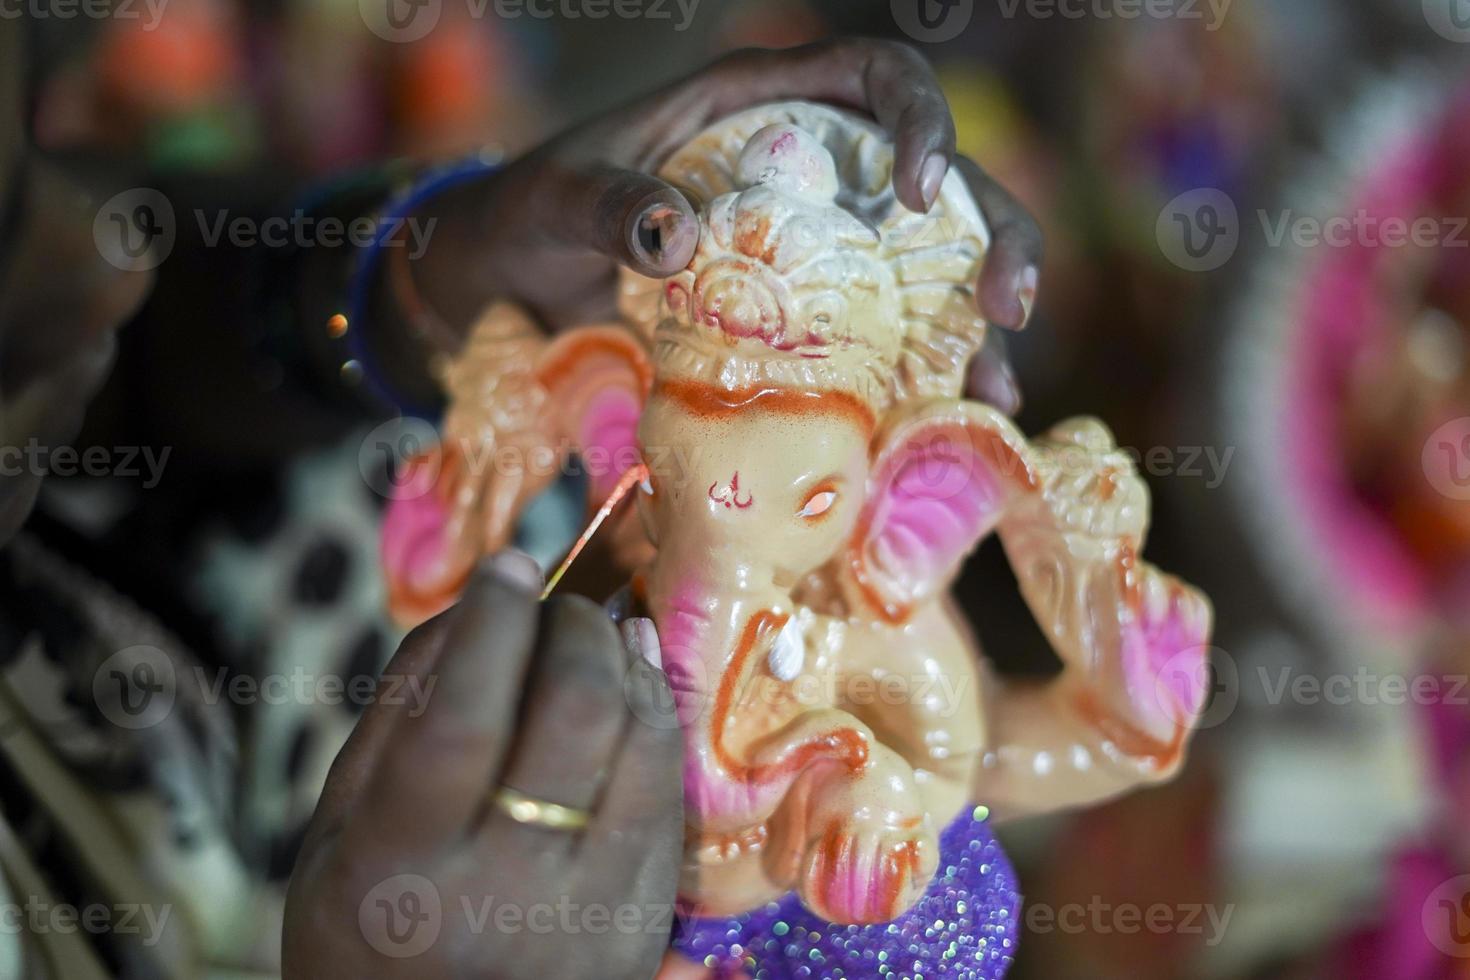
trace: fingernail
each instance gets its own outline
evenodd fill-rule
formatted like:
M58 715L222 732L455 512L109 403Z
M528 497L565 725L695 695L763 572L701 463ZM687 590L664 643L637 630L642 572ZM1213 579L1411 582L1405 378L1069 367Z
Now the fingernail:
M920 190L926 211L931 209L939 194L943 181L948 169L948 164L943 155L938 153L928 156L922 165L920 173Z
M1017 296L1023 310L1023 317L1018 329L1025 326L1029 321L1034 305L1039 284L1039 270L1034 265L1028 265L1020 275Z
M517 549L507 548L490 558L483 566L485 571L519 590L535 595L540 593L544 583L542 570L537 562L529 555Z
M603 604L604 609L615 624L620 624L629 617L632 610L632 595L631 588L625 585L610 596Z
M654 622L648 617L635 617L624 620L620 625L620 631L627 649L634 655L639 657L656 669L662 670L662 662L661 647Z
M634 252L640 261L652 266L661 267L666 264L668 254L677 254L684 236L682 214L678 209L667 204L659 203L646 208L639 216L632 231L631 244Z

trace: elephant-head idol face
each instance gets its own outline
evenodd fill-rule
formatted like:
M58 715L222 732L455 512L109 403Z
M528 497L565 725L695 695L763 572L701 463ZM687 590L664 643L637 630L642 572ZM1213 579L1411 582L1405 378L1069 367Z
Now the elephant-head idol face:
M730 155L730 186L708 200L699 247L688 268L660 284L652 331L653 384L636 434L649 474L637 499L654 557L635 575L635 590L658 625L665 667L686 732L686 817L693 833L683 893L709 911L742 911L795 887L807 905L835 922L885 921L909 905L927 884L937 858L935 826L950 819L968 791L929 797L911 763L874 733L879 720L847 710L832 683L844 671L834 608L852 608L860 620L907 619L918 599L937 597L986 522L993 488L965 450L954 456L974 479L951 480L951 467L913 427L887 425L921 389L932 407L957 406L961 368L984 330L967 292L983 252L984 231L960 219L909 253L893 248L872 216L894 203L872 204L866 217L846 203L831 147L799 125L776 123L752 131ZM944 727L926 705L906 707L926 727ZM948 411L922 433L964 426ZM813 589L827 596L822 615L811 604ZM883 723L910 728L902 709ZM921 479L905 462L924 462Z
M876 126L830 108L793 103L754 109L719 123L674 154L661 172L697 202L702 234L690 266L665 280L622 279L623 323L589 326L546 340L512 317L487 320L446 375L454 400L434 462L450 478L391 507L383 539L390 580L405 609L430 612L450 600L477 555L506 542L522 506L553 477L544 467L474 468L480 446L583 460L593 508L630 486L630 467L644 467L634 499L601 533L622 545L634 602L655 621L684 746L687 843L680 899L700 914L740 914L794 890L808 908L834 923L885 923L911 907L935 875L940 831L973 801L1030 813L1099 799L1174 771L1203 698L1197 677L1211 617L1204 597L1139 559L1149 509L1146 489L1100 422L1072 419L1030 444L998 410L963 398L965 367L985 336L972 293L990 236L958 173L950 172L929 215L909 213L891 194L892 147ZM1066 667L1042 695L1004 693L981 673L974 639L943 600L964 558L992 530L999 534L1025 599ZM896 696L860 697L878 683Z
M866 408L852 398L770 388L747 392L727 392L696 382L675 382L658 386L643 413L640 432L645 460L658 457L677 462L667 466L653 464L639 494L639 509L650 539L665 558L703 556L704 577L747 592L790 592L796 583L831 559L852 535L863 499L874 420Z

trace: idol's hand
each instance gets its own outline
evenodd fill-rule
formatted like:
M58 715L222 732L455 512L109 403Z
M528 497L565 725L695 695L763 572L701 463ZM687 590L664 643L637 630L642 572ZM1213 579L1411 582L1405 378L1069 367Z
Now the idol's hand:
M845 106L872 116L895 141L894 191L899 200L913 211L928 211L951 164L960 166L995 237L977 287L982 316L998 326L1016 330L1025 325L1036 295L1043 253L1038 225L1016 200L975 165L955 158L955 129L947 102L926 59L904 44L870 39L839 39L787 50L742 50L658 92L568 131L517 160L486 182L446 195L426 208L439 222L415 274L422 293L456 322L468 322L493 293L515 299L555 326L609 319L613 312L615 263L656 278L670 275L687 266L697 243L696 217L688 200L653 174L669 154L716 120L751 106L784 99L807 99ZM1020 396L998 341L977 359L971 392L1013 412Z
M505 551L472 581L459 604L409 634L386 670L377 695L332 768L291 882L285 917L283 963L286 980L461 977L579 980L648 980L667 947L683 838L680 732L676 726L644 723L671 703L649 620L625 622L626 646L603 609L578 597L539 602L540 574L528 556ZM513 799L543 801L568 809L533 814L513 819Z

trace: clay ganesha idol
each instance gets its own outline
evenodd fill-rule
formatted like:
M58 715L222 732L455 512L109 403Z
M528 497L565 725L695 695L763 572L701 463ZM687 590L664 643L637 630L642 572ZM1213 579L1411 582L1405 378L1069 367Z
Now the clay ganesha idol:
M687 193L701 215L701 242L688 268L663 282L624 275L621 323L590 326L545 341L521 312L503 306L489 312L443 378L451 398L440 447L414 465L423 478L390 507L383 543L396 613L419 620L450 603L479 555L505 545L520 509L554 477L556 466L469 465L486 446L578 453L588 464L591 500L600 505L629 466L648 471L609 531L630 569L634 601L655 620L686 743L687 852L680 897L705 915L736 915L794 890L809 909L833 923L885 923L912 906L936 872L939 831L975 802L1004 818L1093 802L1174 773L1201 703L1211 611L1204 597L1139 558L1148 520L1148 492L1101 422L1071 419L1031 443L998 410L961 396L966 364L985 336L972 290L990 235L959 176L951 172L930 215L909 213L891 193L892 147L872 124L834 109L797 102L758 108L720 122L674 154L660 174ZM1014 685L989 673L947 590L965 556L991 531L999 536L1026 600L1065 667L1043 684Z

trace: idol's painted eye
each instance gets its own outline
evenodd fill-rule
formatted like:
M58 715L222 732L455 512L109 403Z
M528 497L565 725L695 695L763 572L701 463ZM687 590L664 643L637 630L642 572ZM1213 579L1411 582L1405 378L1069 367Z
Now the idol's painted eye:
M798 517L810 519L822 516L830 510L837 498L837 492L833 490L821 490L810 497L798 513Z

